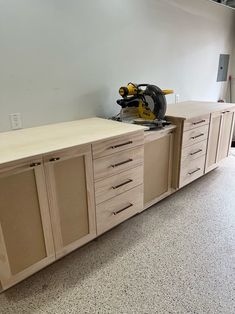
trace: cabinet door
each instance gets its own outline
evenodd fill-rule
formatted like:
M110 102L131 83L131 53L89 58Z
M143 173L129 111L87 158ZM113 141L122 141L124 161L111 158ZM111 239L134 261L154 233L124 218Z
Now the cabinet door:
M217 165L218 157L217 159L218 153L218 148L220 140L221 128L223 115L220 111L216 113L212 113L211 115L209 131L208 140L206 163L205 172L207 172L215 168Z
M227 157L229 153L229 151L231 144L232 135L233 131L234 117L234 112L232 111L225 111L227 112L223 112L223 115L221 127L221 131L219 145L217 160L218 162Z
M172 160L172 156L173 134L169 133L158 139L147 142L145 142L144 147L144 207L146 208L152 205L158 201L162 199L171 193Z
M16 164L9 168L1 168L0 171L0 282L3 290L11 286L27 277L48 264L55 260L55 256L48 204L42 160L34 160L24 164Z
M56 250L56 257L58 258L66 254L93 239L96 235L94 198L93 176L91 150L91 145L85 145L78 148L71 149L58 153L48 155L45 159L45 165L48 188L53 233Z

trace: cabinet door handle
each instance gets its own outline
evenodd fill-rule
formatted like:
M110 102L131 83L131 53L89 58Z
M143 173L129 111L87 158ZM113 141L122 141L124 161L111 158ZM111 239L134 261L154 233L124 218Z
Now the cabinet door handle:
M128 145L133 143L133 141L130 141L120 144L115 145L110 147L111 149L115 149L120 147Z
M202 152L202 149L200 149L194 152L189 154L192 156L200 152Z
M117 211L113 212L113 215L116 215L131 207L134 205L132 204L130 204L125 207Z
M35 163L31 163L30 166L31 167L35 167L41 165L41 162L33 162Z
M49 159L50 162L52 162L60 160L60 157L56 157Z
M194 125L200 124L206 122L206 120L199 120L201 121L193 122L193 126Z
M130 159L127 160L116 164L115 164L112 165L110 166L114 168L122 165L133 161L134 160L130 158Z
M204 133L201 133L201 134L191 137L191 139L195 139L200 137L204 135Z
M128 180L118 185L114 186L112 186L112 189L116 189L121 187L134 181L131 179Z
M187 173L190 175L191 175L199 171L200 170L202 169L200 168L198 168L195 170Z
M228 111L227 109L226 113L230 113L229 109Z

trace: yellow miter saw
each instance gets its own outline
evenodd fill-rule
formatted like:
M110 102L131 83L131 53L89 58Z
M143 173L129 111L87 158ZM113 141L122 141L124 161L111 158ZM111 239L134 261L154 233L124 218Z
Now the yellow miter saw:
M152 128L164 126L164 121L167 105L166 99L165 95L173 93L173 90L162 90L158 87L154 85L148 84L140 84L128 83L127 86L121 87L120 86L119 93L123 98L116 101L122 108L120 114L120 120L123 121L136 123L140 124L147 125Z

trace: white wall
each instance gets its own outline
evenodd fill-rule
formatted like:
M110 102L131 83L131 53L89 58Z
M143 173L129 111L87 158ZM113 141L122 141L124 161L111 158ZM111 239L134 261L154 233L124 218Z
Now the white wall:
M234 42L233 51L232 55L231 66L231 71L230 71L232 78L232 83L231 81L232 89L232 97L231 101L235 103L235 40ZM235 32L235 27L234 29L234 34Z
M24 127L69 120L96 115L110 115L116 113L119 109L115 102L118 97L118 90L121 84L125 84L130 81L152 83L164 88L174 88L182 100L193 99L216 100L223 95L226 86L216 82L219 53L231 53L232 37L232 23L235 12L207 0L90 0L83 1L73 0L0 0L0 131L10 129L8 114L18 112L22 114ZM169 102L173 101L173 96L168 96Z
M232 77L231 85L232 91L232 98L231 100L229 96L228 98L229 98L231 102L235 103L235 40L234 42L232 55L231 64L230 73ZM235 129L234 127L233 137L233 141L235 141ZM235 32L235 27L234 29L234 34Z

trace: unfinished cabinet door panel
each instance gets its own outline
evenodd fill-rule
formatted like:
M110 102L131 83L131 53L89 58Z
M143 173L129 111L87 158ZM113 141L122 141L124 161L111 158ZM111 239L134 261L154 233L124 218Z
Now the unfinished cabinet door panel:
M48 264L55 260L55 256L51 226L48 204L42 160L32 160L26 163L18 163L9 168L1 168L0 171L0 282L3 289L6 289L44 267Z
M233 130L234 118L234 112L232 111L225 111L227 112L223 112L221 127L220 137L218 153L217 159L218 157L218 162L227 157L228 155L231 144L231 139Z
M57 258L62 256L79 247L92 239L96 236L94 199L93 176L92 168L91 145L85 145L77 148L71 149L58 153L48 155L45 159L45 165L49 196L50 209L51 213L52 225Z
M172 160L173 142L173 134L169 133L155 140L145 142L144 147L144 209L152 205L158 201L171 193Z
M211 120L209 132L208 144L206 162L206 172L207 172L215 168L221 160L227 157L230 149L233 130L234 122L234 111L222 111L224 112L219 112L211 114Z
M205 172L207 172L213 169L217 166L217 161L218 147L220 139L221 125L223 116L221 112L211 113L210 127L209 130L208 141L207 152L206 163Z

